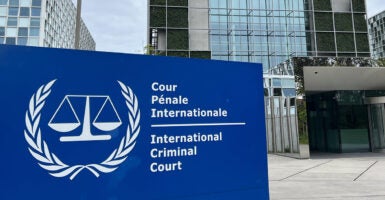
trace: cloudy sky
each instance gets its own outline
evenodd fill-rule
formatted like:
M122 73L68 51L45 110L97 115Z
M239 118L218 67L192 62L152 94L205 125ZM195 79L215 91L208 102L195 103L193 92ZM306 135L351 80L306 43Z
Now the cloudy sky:
M90 31L96 42L96 49L99 51L120 52L129 53L143 53L143 48L146 44L147 33L146 29L147 23L147 0L108 0L110 1L102 0L82 0L82 17Z
M112 0L108 1L104 0L83 0L82 11L82 17L90 30L96 42L98 51L120 52L129 53L143 53L143 48L146 44L146 39L147 33L146 29L147 23L147 0ZM385 10L385 5L384 0L366 0L367 3L368 15L370 17L384 10Z

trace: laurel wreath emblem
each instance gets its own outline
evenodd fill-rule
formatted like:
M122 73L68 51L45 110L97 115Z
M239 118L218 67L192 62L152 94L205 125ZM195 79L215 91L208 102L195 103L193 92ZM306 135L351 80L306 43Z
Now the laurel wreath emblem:
M125 99L125 102L128 109L128 116L129 122L125 136L121 140L119 147L113 150L109 157L102 162L95 164L95 163L83 165L69 165L60 160L54 153L50 151L49 147L42 137L41 130L39 127L41 116L41 112L45 104L46 98L51 94L51 88L56 81L57 80L53 80L48 83L41 86L31 98L29 104L29 108L26 113L25 118L26 128L24 131L24 135L29 147L29 151L33 157L37 160L40 167L48 171L50 175L61 178L62 177L70 176L70 180L73 180L82 170L87 169L97 177L99 177L101 173L109 173L115 171L119 166L122 163L127 159L128 155L133 149L135 147L136 141L140 131L140 112L137 98L131 89L131 88L119 81L118 82L121 88L121 92Z

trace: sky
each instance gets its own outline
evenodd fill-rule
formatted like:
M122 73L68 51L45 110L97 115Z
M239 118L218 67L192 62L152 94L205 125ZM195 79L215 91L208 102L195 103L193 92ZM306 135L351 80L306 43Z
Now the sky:
M366 0L367 12L368 17L372 17L374 15L379 13L380 12L385 10L385 1L383 0Z
M116 52L142 54L143 50L147 43L147 0L112 0L108 1L104 0L82 0L82 17L96 42L96 50L101 51ZM385 0L366 0L368 18L380 12L385 10Z
M90 31L96 43L96 50L99 51L117 52L142 54L143 50L146 45L147 31L147 0L108 0L110 1L102 0L82 0L82 17L86 25ZM76 4L76 0L73 0Z

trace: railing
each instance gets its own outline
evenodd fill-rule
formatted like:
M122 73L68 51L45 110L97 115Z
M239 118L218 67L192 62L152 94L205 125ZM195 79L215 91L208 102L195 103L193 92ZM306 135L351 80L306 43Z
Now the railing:
M265 97L266 132L267 136L268 151L271 153L288 153L295 154L300 153L299 137L298 130L298 123L297 110L295 98L291 97Z

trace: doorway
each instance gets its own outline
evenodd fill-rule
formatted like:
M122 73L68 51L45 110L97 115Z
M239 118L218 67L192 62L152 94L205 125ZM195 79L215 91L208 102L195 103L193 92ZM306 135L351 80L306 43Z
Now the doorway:
M384 128L385 120L384 122L385 116L385 112L384 107L385 103L378 103L374 104L370 104L368 105L369 115L369 124L371 139L371 143L372 151L375 152L385 152L385 133Z

